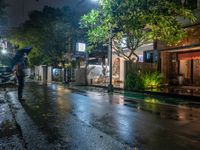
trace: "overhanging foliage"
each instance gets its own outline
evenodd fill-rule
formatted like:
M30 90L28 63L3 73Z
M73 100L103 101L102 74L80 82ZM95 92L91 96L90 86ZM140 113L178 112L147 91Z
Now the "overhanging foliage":
M88 43L93 46L97 45L96 43L108 44L109 31L112 30L113 32L113 47L118 55L123 57L126 59L131 60L134 58L138 60L135 50L142 45L149 41L158 40L164 41L168 44L174 44L185 36L185 31L181 28L181 23L177 21L177 17L184 17L188 19L193 22L195 21L195 16L193 15L191 10L187 9L179 3L176 3L172 0L114 0L99 0L99 8L95 10L92 10L87 14L82 17L80 22L81 28L87 28ZM124 40L123 39L125 36L127 40L126 46L122 47L119 43ZM94 47L89 46L93 49Z
M69 9L68 7L63 7L62 9L45 6L42 11L32 11L29 15L29 19L23 24L19 27L12 31L9 38L12 43L21 47L28 45L32 45L33 49L29 55L29 58L32 65L46 64L57 65L63 58L63 54L71 49L71 40L74 34L78 34L77 33L74 15Z

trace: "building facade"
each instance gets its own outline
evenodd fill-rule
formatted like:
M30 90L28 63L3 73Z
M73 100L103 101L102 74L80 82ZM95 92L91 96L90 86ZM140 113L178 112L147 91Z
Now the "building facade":
M160 70L163 74L165 76L166 82L172 85L175 85L180 84L179 78L182 78L183 82L181 82L181 84L185 85L196 86L200 86L200 0L194 0L191 7L194 9L194 13L197 18L197 21L193 24L192 24L183 18L180 18L181 23L183 24L183 28L185 29L187 34L186 38L183 39L174 45L172 46L168 46L161 42L158 42L158 54L160 59L159 64L160 62Z
M167 46L161 43L158 44L159 53L160 57L161 72L163 73L165 77L167 82L171 84L177 84L178 82L178 77L181 76L184 78L184 84L187 85L196 85L200 86L200 24L192 26L191 26L185 29L187 32L188 36L184 39L175 45L170 47Z

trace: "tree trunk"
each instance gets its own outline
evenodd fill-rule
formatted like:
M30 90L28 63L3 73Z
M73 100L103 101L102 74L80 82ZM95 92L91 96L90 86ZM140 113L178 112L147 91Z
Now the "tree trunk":
M135 58L135 62L139 62L139 56L135 53L133 51L133 55L134 55L136 59Z

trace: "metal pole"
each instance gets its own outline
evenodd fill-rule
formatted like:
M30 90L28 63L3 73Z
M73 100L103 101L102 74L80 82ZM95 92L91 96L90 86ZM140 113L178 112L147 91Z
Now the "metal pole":
M86 50L86 60L85 64L86 62L85 67L85 81L86 87L88 84L87 77L88 73L87 75L88 62L88 56L89 58L88 53Z
M108 50L109 65L109 71L110 69L109 74L109 79L108 92L113 92L112 77L112 29L110 29L109 37Z

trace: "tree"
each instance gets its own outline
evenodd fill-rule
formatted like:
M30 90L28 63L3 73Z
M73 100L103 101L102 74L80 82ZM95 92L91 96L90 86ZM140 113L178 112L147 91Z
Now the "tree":
M115 53L124 58L130 60L135 59L135 61L138 61L138 57L135 52L136 49L147 42L155 40L159 40L167 43L168 44L173 44L185 36L185 31L181 28L181 23L177 21L177 17L184 17L194 22L195 18L191 10L188 9L172 0L123 0L125 1L117 0L100 0L98 9L91 10L89 13L84 15L80 20L81 28L85 28L87 31L89 45L93 45L93 47L99 43L107 43L109 35L111 29L113 32L112 38L113 40L113 48L115 51Z
M63 54L67 52L70 48L71 41L70 39L72 38L73 34L76 34L76 27L72 13L68 7L63 7L62 9L45 6L42 11L32 11L29 15L29 20L28 20L23 24L19 27L13 30L10 35L10 40L12 44L21 46L22 47L29 45L33 46L33 50L31 52L29 56L30 61L32 65L47 64L58 65L58 63L60 63L63 58Z

